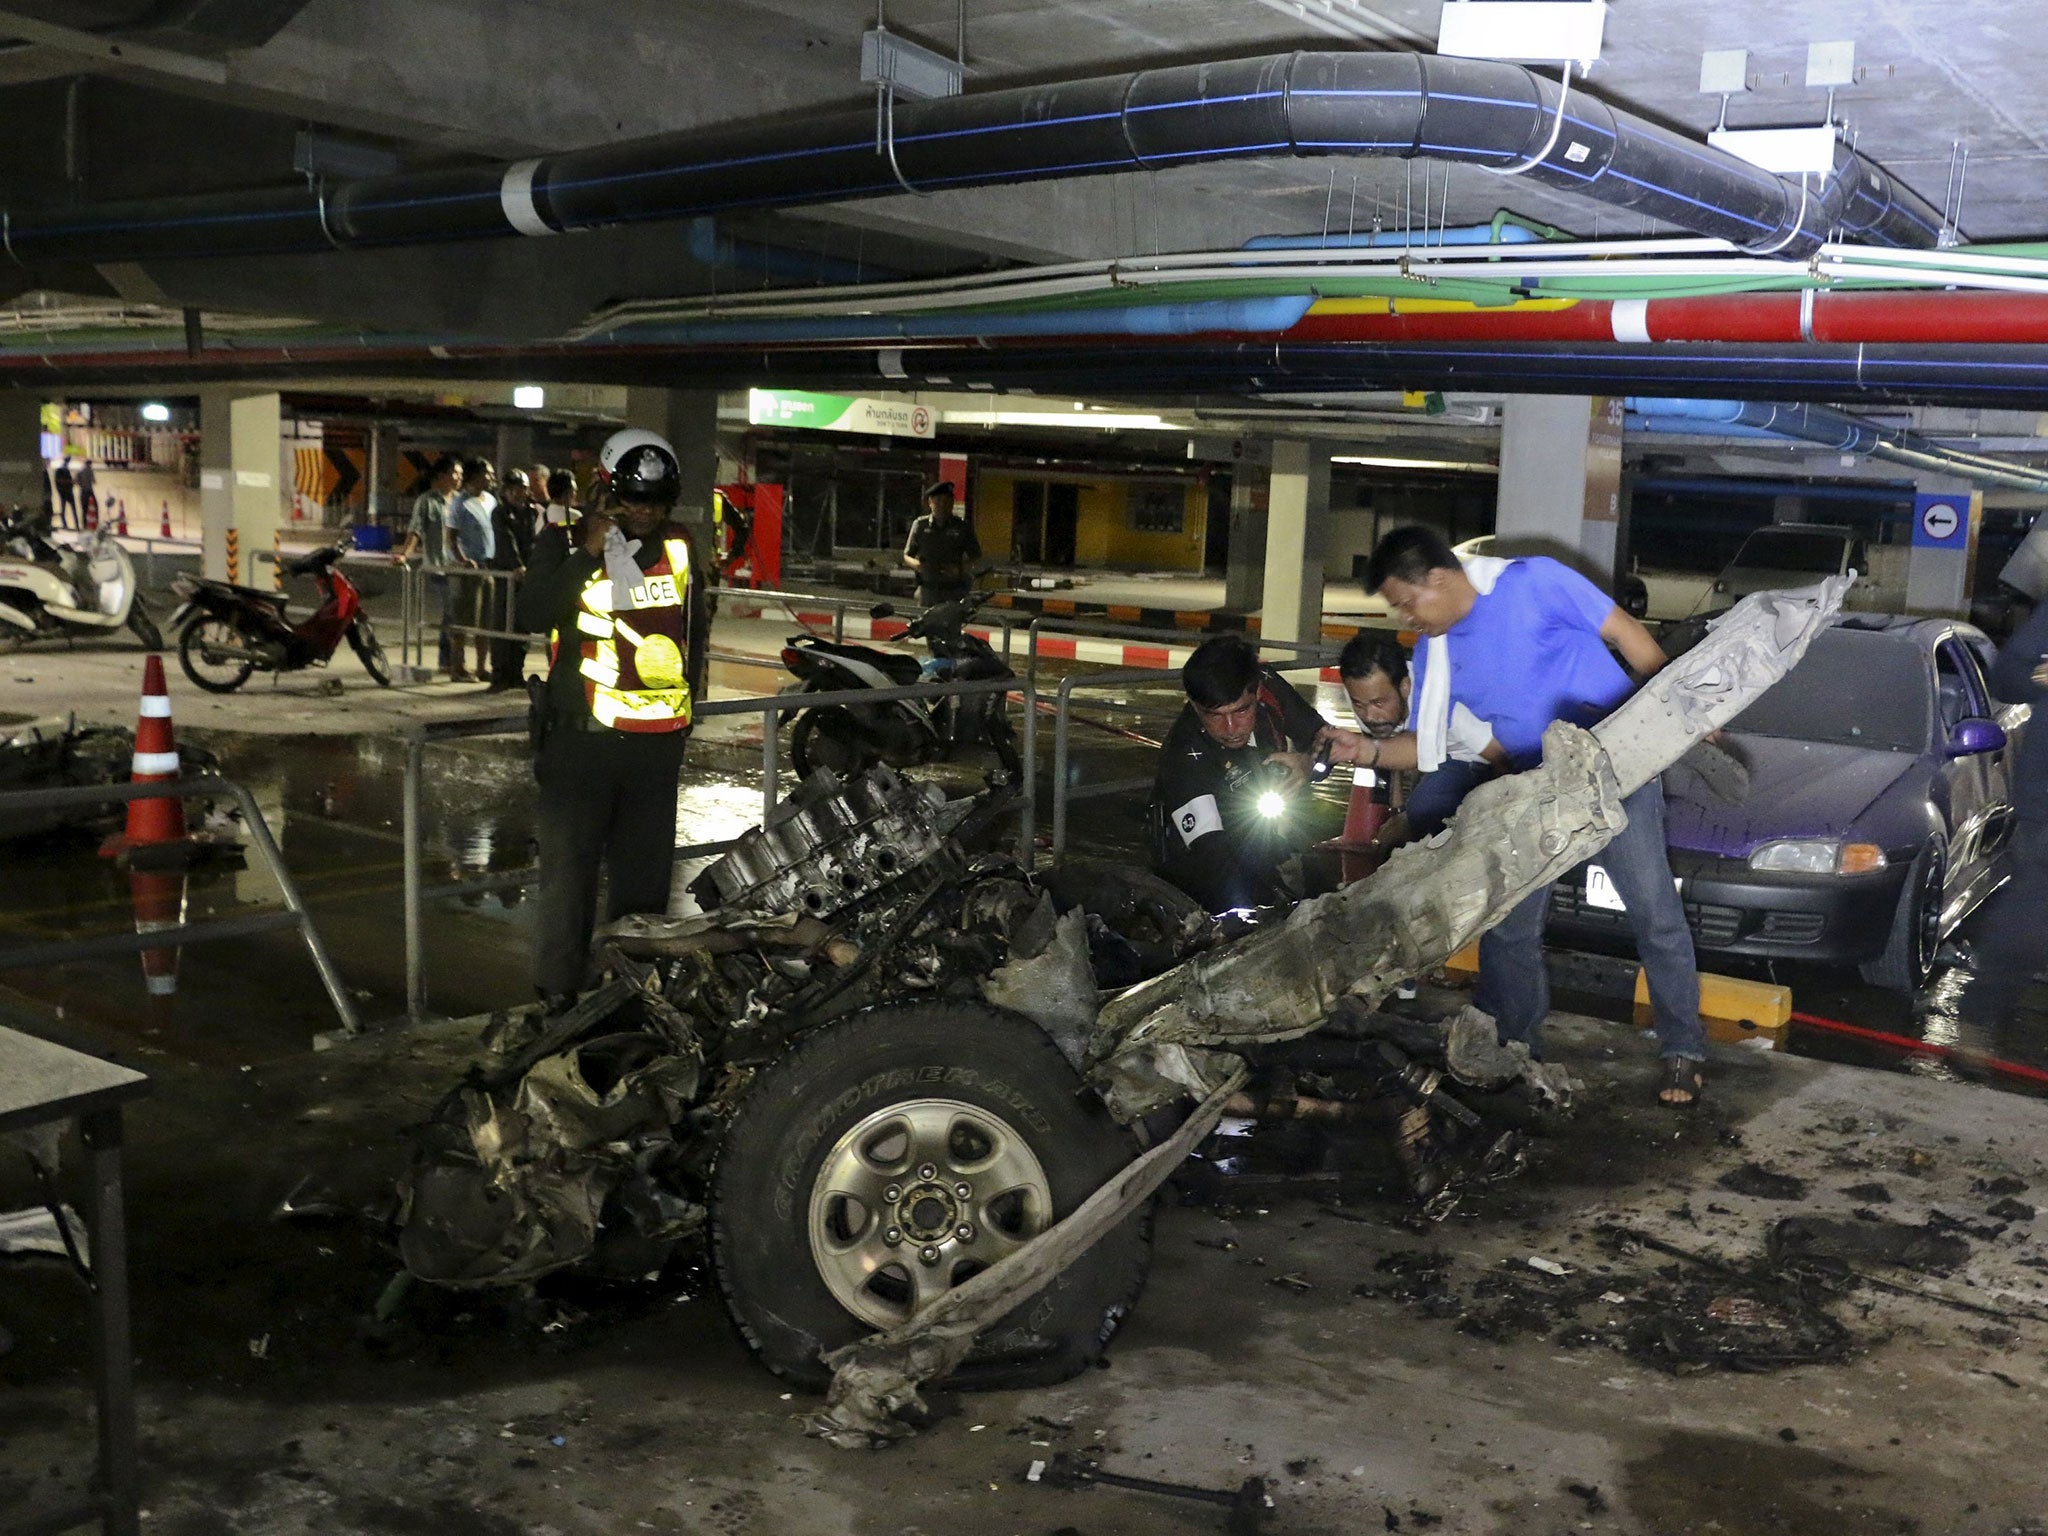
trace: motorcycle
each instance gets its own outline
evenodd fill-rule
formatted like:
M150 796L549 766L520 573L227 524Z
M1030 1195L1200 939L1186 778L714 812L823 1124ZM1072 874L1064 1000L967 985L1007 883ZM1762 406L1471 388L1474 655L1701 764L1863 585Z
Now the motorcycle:
M881 762L897 768L944 759L986 746L996 753L1004 783L1021 780L1022 764L1004 692L809 708L795 714L790 744L791 762L801 779L824 767L844 780L856 777ZM969 599L934 605L908 624L905 637L926 644L929 660L809 634L791 637L780 655L803 693L907 687L923 682L1009 678L1015 674L984 638L965 629L977 603ZM891 618L895 610L885 603L870 610L873 618Z
M126 549L105 525L73 546L58 545L45 536L41 518L17 509L0 521L0 645L21 643L31 639L113 633L127 626L149 651L162 650L163 638L140 597L135 569Z
M336 543L282 564L283 574L312 576L322 598L316 609L295 624L287 616L285 595L202 577L179 576L173 586L182 601L171 626L182 631L177 645L181 667L194 684L208 692L227 693L239 687L256 671L283 673L326 664L345 637L372 679L382 687L392 684L385 654L362 607L359 591L336 565L351 544L347 533Z

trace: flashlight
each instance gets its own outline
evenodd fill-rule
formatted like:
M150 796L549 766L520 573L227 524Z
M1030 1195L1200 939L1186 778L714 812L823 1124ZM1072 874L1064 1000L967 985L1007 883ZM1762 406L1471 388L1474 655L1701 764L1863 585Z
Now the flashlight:
M1256 803L1257 812L1264 818L1277 818L1283 814L1286 802L1278 792L1268 790L1260 795Z

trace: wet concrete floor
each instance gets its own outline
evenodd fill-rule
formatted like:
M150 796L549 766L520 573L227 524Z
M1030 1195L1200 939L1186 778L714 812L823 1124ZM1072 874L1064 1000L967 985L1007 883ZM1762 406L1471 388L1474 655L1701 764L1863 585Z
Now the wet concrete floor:
M1220 1513L1111 1490L1055 1493L1021 1478L1053 1449L1099 1449L1120 1469L1225 1488L1256 1472L1274 1480L1273 1532L1961 1532L2048 1530L2048 1487L2034 1450L2048 1385L2048 1263L2030 1207L2048 1196L2048 1105L1906 1072L1899 1056L1871 1056L1882 1072L1733 1051L1718 1056L1706 1108L1683 1116L1650 1110L1648 1048L1626 1027L1561 1019L1552 1046L1591 1082L1587 1108L1543 1137L1529 1177L1471 1199L1442 1227L1415 1229L1397 1201L1334 1187L1163 1210L1150 1290L1100 1371L1050 1392L982 1395L911 1444L873 1456L838 1453L800 1435L806 1404L754 1366L690 1265L628 1287L556 1282L532 1303L436 1292L380 1325L370 1311L396 1266L381 1227L410 1125L458 1078L475 1045L474 1021L386 1031L314 1055L307 1045L333 1022L297 941L280 935L185 953L175 1002L151 1011L132 958L4 977L4 1022L66 1037L151 1072L157 1092L132 1115L132 1213L149 1529L181 1536L660 1531L738 1533L1163 1532L1222 1529ZM1779 1216L1852 1212L1966 1224L1972 1259L1950 1275L1893 1274L1913 1295L1864 1286L1829 1303L1855 1342L1845 1361L1765 1374L1673 1374L1618 1347L1628 1316L1676 1272L1715 1273L1656 1249L1614 1250L1600 1229L1615 1222L1713 1262L1754 1259ZM258 794L366 1019L402 1011L398 752L382 735L263 736L194 730ZM0 1364L0 1511L74 1485L87 1448L80 1294L56 1264L0 1259L0 1321L18 1341ZM489 738L430 750L425 799L430 881L515 869L529 860L532 782L519 742ZM436 1010L467 1015L525 1000L526 905L516 895L473 892L428 903L429 998ZM76 839L11 850L0 916L10 938L117 930L129 922L127 882ZM755 747L742 737L694 751L679 803L687 836L730 836L759 817ZM1075 775L1096 784L1148 772L1149 752L1110 731L1163 734L1171 696L1114 694L1076 734ZM1821 972L1787 976L1803 1009L1939 1037L1956 973L1912 1005ZM1138 850L1137 797L1076 804L1070 839L1091 853ZM258 872L195 876L191 911L227 912L273 899ZM1442 1263L1454 1304L1422 1308L1387 1280L1417 1250ZM1804 1182L1798 1198L1736 1193L1718 1181L1751 1165ZM278 1221L273 1208L304 1179L330 1213ZM27 1200L18 1159L0 1159L0 1208ZM1576 1289L1526 1265L1533 1253L1604 1283ZM1343 808L1334 794L1313 813L1334 833ZM966 763L940 771L958 789L977 776Z
M1223 1206L1169 1204L1158 1217L1151 1283L1101 1369L1053 1390L972 1395L910 1443L877 1454L836 1452L800 1434L809 1407L752 1363L689 1263L634 1285L549 1283L533 1302L444 1291L415 1296L386 1324L371 1312L395 1265L381 1228L404 1137L474 1050L474 1022L436 1025L224 1071L91 1031L81 1041L149 1069L157 1091L131 1115L131 1201L147 1529L176 1536L463 1536L636 1531L815 1536L1223 1531L1221 1511L1108 1489L1060 1493L1026 1481L1029 1464L1061 1449L1099 1453L1112 1468L1217 1488L1271 1478L1278 1536L1351 1536L1360 1531L2010 1534L2048 1523L2036 1445L2048 1383L2048 1246L2030 1213L2048 1190L2048 1106L1986 1090L1746 1052L1718 1060L1708 1106L1691 1116L1652 1110L1648 1047L1608 1023L1557 1018L1550 1048L1589 1082L1580 1115L1548 1129L1524 1178L1474 1195L1443 1225L1416 1227L1398 1203L1359 1189L1244 1195ZM1860 1285L1820 1301L1849 1340L1841 1361L1765 1372L1675 1369L1628 1345L1642 1331L1731 1317L1767 1342L1790 1304L1784 1287L1742 1278L1779 1219L1874 1209L1901 1224L1955 1223L1968 1256L1946 1275L1885 1271L1910 1294ZM0 1268L0 1313L18 1341L0 1368L0 1509L17 1510L76 1483L87 1446L80 1292L53 1260ZM1444 1279L1428 1303L1399 1281L1421 1257ZM295 1189L325 1213L278 1220L275 1205ZM0 1198L25 1194L12 1165L0 1171Z

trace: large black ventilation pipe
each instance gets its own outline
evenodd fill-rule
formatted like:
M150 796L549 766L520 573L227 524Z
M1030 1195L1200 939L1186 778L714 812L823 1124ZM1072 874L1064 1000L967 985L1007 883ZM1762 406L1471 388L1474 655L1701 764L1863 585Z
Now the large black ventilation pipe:
M345 375L508 378L524 382L644 383L720 390L754 385L833 390L989 387L1071 397L1089 391L1133 399L1214 397L1228 405L1250 395L1430 388L1523 393L1644 395L1769 400L1802 393L1836 399L2048 410L2048 347L2034 345L1818 344L1796 348L1742 343L1275 344L1188 344L1119 336L1112 347L1079 348L1066 341L1024 345L777 349L547 342L505 346L451 342L433 349L369 338L356 345L264 344L259 338L211 347L204 361L188 359L180 341L118 353L0 352L0 385L48 380L162 386L213 379Z
M1641 120L1512 64L1415 54L1301 53L1150 70L896 106L889 140L878 148L875 113L842 109L795 120L672 134L492 166L402 175L344 183L53 209L0 211L0 246L20 265L272 254L551 233L720 212L1149 169L1249 156L1428 156L1525 174L1537 182L1759 252L1803 259L1833 235L1887 246L1933 246L1941 221L1933 207L1844 146L1830 174L1803 186Z

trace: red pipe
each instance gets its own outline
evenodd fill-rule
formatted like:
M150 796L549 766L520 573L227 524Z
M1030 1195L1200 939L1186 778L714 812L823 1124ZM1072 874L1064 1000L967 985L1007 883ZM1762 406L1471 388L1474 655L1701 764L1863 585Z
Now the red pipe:
M1479 309L1458 312L1308 314L1284 335L1286 340L1319 342L1606 341L1797 343L2048 343L2048 295L1969 292L1815 292L1806 334L1802 334L1800 293L1763 293L1634 301L1585 300L1565 310Z
M1943 1060L1960 1061L1965 1065L2041 1086L2048 1086L2048 1071L2026 1065L1978 1055L1928 1041L1871 1029L1794 1010L1788 1016L1795 1022L1847 1037L1912 1054L1932 1056Z

